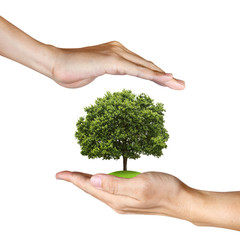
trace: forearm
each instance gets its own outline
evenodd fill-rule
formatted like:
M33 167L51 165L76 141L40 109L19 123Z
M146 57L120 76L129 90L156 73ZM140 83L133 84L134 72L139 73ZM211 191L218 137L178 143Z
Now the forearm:
M197 225L210 226L232 229L240 231L240 192L216 192L198 191L193 195L192 222Z
M34 39L10 23L6 20L0 16L0 55L1 55L24 65L49 77L52 77L52 71L55 59L55 48L52 46L44 44Z
M183 191L182 197L179 199L184 202L180 205L182 209L175 210L177 216L175 216L189 221L196 225L203 226L209 226L225 228L236 230L240 231L240 192L214 192L202 191L194 189L189 188Z

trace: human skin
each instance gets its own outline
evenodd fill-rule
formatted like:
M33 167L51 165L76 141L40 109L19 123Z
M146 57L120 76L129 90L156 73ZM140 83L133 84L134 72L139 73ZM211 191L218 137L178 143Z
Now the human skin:
M147 214L168 216L186 220L198 226L208 226L224 228L240 231L240 192L214 192L198 190L190 187L185 184L177 178L169 174L158 172L147 172L130 179L121 178L105 174L99 174L93 175L77 172L64 171L56 174L56 178L70 182L89 194L105 203L118 213L123 214Z
M146 60L124 47L121 43L114 41L95 46L72 49L64 49L42 43L34 39L22 31L0 16L0 55L20 63L34 70L39 72L52 79L60 85L69 88L74 88L81 87L90 83L99 76L106 74L119 75L129 75L153 81L159 85L166 86L173 89L180 90L184 89L185 85L184 81L175 79L172 74L166 73L160 68L151 62Z

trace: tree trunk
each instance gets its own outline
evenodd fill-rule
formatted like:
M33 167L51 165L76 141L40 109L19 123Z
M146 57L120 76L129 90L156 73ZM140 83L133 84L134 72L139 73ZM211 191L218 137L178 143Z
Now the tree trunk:
M123 155L123 171L127 171L127 157L126 159Z

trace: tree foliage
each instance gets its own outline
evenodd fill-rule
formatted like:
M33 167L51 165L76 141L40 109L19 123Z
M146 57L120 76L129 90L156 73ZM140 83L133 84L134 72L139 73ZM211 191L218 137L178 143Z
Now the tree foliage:
M114 159L118 159L122 156L125 160L129 158L131 159L135 159L139 158L141 154L152 155L159 157L163 154L162 150L167 147L166 143L169 137L167 130L164 127L164 108L162 103L155 103L150 97L143 93L139 95L135 95L129 90L124 90L121 92L117 92L113 93L107 92L103 98L98 98L95 102L95 104L85 108L86 117L80 117L77 123L77 130L75 135L81 147L81 154L91 158Z

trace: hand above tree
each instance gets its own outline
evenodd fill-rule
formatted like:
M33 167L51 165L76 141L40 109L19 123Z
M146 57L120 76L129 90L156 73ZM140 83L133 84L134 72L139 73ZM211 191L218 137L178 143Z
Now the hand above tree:
M105 74L122 75L129 75L145 79L150 80L160 85L169 87L173 89L180 90L184 89L184 81L173 78L172 74L166 74L162 69L132 52L116 41L106 43L95 46L73 49L63 49L41 43L32 38L10 23L0 16L0 55L16 61L41 73L56 81L59 85L70 88L74 88L81 87L88 84L98 77Z
M76 172L63 171L56 174L56 178L64 180L72 183L84 191L105 203L118 213L125 214L149 214L169 216L186 220L200 226L212 226L232 229L240 231L240 192L225 192L227 193L202 191L191 188L172 175L158 172L149 172L143 173L131 179L119 178L114 176L103 174L98 174L93 176L89 174Z
M53 70L53 79L59 84L63 86L72 88L81 87L88 84L98 77L105 74L120 75L129 75L152 81L160 85L169 87L173 89L180 90L184 89L185 85L183 81L173 78L172 74L167 74L161 69L154 64L137 55L126 48L120 43L116 41L106 43L95 46L87 47L76 49L63 49L55 48L56 54L56 59Z

